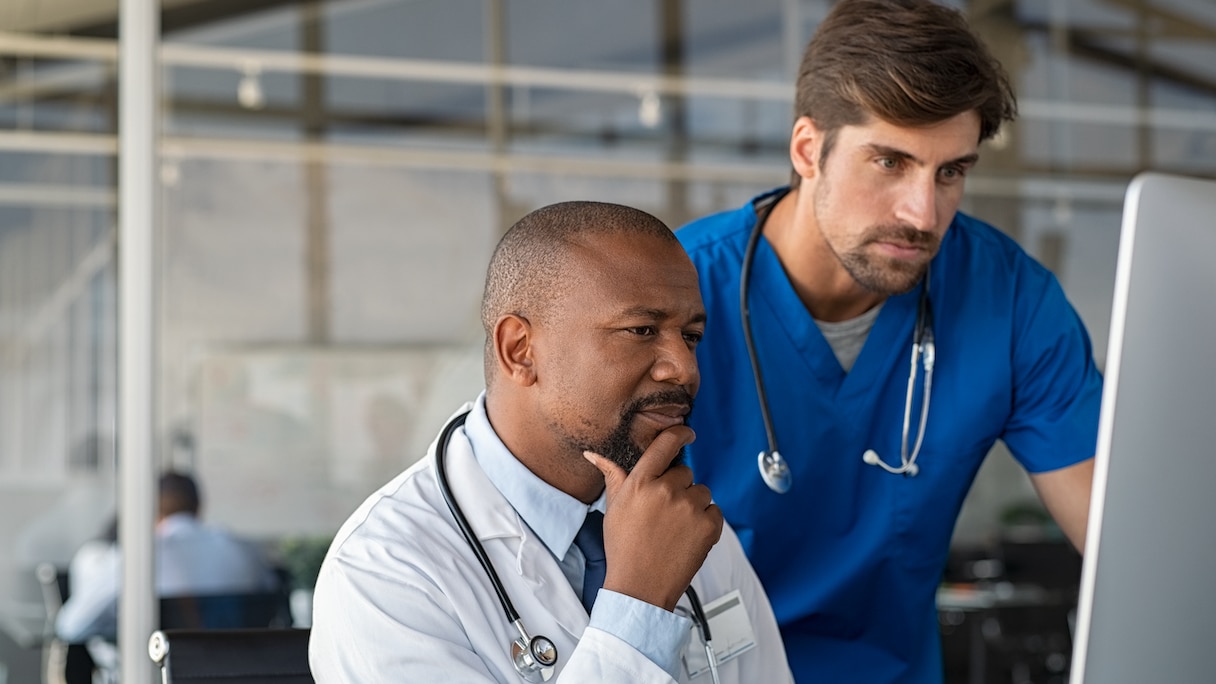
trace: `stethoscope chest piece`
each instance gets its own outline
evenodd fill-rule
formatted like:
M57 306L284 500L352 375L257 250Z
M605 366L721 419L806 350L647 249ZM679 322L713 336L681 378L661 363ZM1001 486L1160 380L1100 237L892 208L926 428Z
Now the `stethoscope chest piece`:
M788 492L792 484L792 475L788 464L778 451L760 451L757 461L760 473L765 484L774 492L781 494Z
M523 638L515 639L511 645L511 655L517 671L529 682L541 682L546 680L551 676L552 668L557 662L557 649L551 640L546 637L538 635L527 641Z

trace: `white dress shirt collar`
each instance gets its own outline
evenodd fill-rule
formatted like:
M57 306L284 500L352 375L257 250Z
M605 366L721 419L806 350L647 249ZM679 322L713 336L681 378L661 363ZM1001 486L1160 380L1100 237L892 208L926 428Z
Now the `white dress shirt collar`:
M565 557L589 510L606 511L604 493L589 506L548 484L533 473L508 450L490 424L485 406L485 391L477 399L465 423L465 431L478 464L498 490L557 559Z

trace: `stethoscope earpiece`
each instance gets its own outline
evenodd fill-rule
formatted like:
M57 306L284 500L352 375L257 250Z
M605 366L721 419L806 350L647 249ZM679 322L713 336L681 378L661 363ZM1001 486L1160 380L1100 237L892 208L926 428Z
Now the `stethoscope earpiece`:
M895 474L902 474L906 476L913 477L917 476L919 472L919 466L913 461L909 460L904 462L898 467L892 467L883 462L877 452L872 449L868 449L863 455L862 461L869 465L878 466L890 473Z

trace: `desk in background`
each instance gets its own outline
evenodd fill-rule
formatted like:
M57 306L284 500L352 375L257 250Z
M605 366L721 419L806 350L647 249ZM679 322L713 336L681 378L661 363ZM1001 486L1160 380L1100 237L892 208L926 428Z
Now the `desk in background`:
M982 684L1009 682L1016 684L1065 684L1071 663L1072 639L1081 565L1080 555L1066 542L1038 541L1034 542L1006 542L990 547L955 550L937 595L939 627L941 633L946 684Z

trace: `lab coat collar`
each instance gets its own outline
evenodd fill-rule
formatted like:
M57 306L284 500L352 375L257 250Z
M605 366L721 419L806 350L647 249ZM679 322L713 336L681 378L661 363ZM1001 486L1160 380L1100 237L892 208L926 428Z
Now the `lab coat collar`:
M524 521L477 463L465 427L455 431L447 447L446 456L449 483L454 497L461 505L462 512L480 541L489 549L497 539L510 544L514 562L507 568L495 563L496 571L505 578L509 572L516 575L533 590L534 600L526 603L514 602L525 620L536 620L538 616L528 616L526 606L541 606L574 639L579 639L589 623L589 616L554 557L537 535L533 534ZM473 408L471 402L460 409L452 418ZM438 438L431 448L432 467Z
M437 438L432 447L430 457L434 459L437 448L446 448L446 462L448 482L462 512L479 539L483 541L501 538L523 538L527 536L527 530L521 518L511 507L478 464L466 432L463 426L454 432L448 444L440 445ZM448 422L473 409L473 403L467 403L450 418Z
M589 510L605 511L605 494L589 505L547 483L531 471L508 449L491 426L485 407L486 396L484 392L476 400L465 424L465 433L471 444L478 464L506 500L544 544L555 558L560 560L566 556Z

